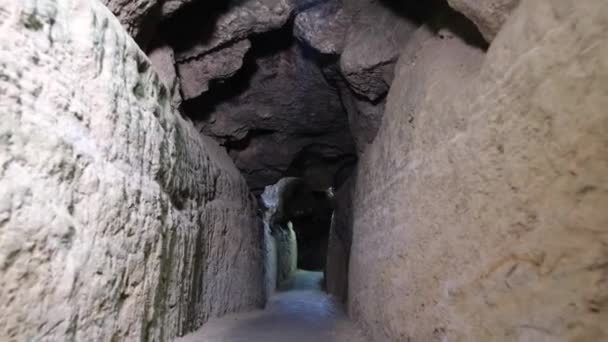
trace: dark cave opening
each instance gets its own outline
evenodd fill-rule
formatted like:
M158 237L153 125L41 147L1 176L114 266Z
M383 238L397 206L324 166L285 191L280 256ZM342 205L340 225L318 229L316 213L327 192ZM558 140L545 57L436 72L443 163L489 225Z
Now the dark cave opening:
M325 267L325 262L327 254L327 244L333 209L331 204L331 200L327 192L315 191L308 186L304 184L297 188L289 196L285 198L284 214L284 218L291 222L297 239L297 268L312 271L322 271Z
M276 262L270 266L276 274L276 287L280 290L290 289L296 273L301 270L325 273L327 256L329 235L334 207L333 198L333 189L329 188L324 191L316 190L302 178L286 177L275 184L267 187L261 197L261 203L266 209L264 220L269 234L268 239L273 248L273 253L276 257Z

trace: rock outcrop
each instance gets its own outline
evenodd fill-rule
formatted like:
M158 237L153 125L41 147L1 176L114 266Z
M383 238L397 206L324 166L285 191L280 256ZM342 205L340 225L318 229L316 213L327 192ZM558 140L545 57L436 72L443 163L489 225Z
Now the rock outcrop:
M600 341L608 339L607 273L608 183L608 64L608 3L602 0L580 2L575 0L523 1L511 16L486 52L469 36L450 28L463 28L462 24L436 28L436 24L420 28L404 48L388 98L387 109L378 136L359 162L353 200L353 241L350 257L348 305L351 314L377 341Z
M100 0L120 21L123 26L131 36L137 39L141 37L146 29L149 30L157 24L160 19L155 11L160 7L163 0Z
M190 5L194 4L197 0L162 0L162 4L160 12L163 18L172 18L179 10L187 8Z
M286 175L306 178L309 172L326 175L318 182L319 189L324 189L339 181L334 179L337 172L355 152L347 121L337 92L329 85L315 61L307 58L306 53L300 46L290 41L291 32L287 31L272 34L254 41L252 50L249 54L250 62L238 75L221 86L216 87L198 99L185 104L186 112L191 116L203 133L216 139L227 148L238 168L242 171L252 191L261 193L265 186L273 184ZM300 166L290 169L295 163ZM316 168L324 171L317 173Z
M286 0L237 0L230 4L230 7L218 14L214 25L209 32L200 32L202 36L198 37L197 41L193 42L192 46L182 49L178 55L178 61L197 57L230 43L250 37L252 35L266 32L283 27L291 15L294 8L294 1ZM181 37L174 37L178 39Z
M520 0L447 0L451 7L463 14L476 24L481 33L488 42L492 41L514 8L519 4Z
M4 310L0 320L0 335L3 341L105 341L116 340L165 341L200 326L208 317L264 304L262 233L254 202L244 181L223 149L200 133L172 109L169 89L162 82L141 50L100 2L88 0L0 0L0 109L3 116L0 127L0 304Z
M386 96L393 78L393 70L402 46L417 26L416 20L422 11L415 6L395 4L393 8L386 3L369 0L344 1L330 0L311 7L297 15L295 20L294 35L301 41L325 57L333 55L337 59L334 64L325 65L325 75L338 90L344 107L348 115L349 126L360 155L366 146L373 141L379 127L384 109Z
M257 0L240 2L216 10L217 22L200 32L188 33L189 39L184 39L177 26L190 26L200 21L198 17L187 13L173 25L173 32L169 36L177 52L177 67L184 99L184 111L196 124L203 134L213 137L228 150L236 165L243 173L251 189L258 195L266 186L275 183L284 176L294 176L306 178L321 190L341 182L344 165L351 165L355 154L354 144L348 129L348 119L344 112L338 93L326 80L310 48L296 43L290 19L298 11L305 11L316 3L307 1Z
M245 55L251 47L250 40L244 39L222 49L196 57L190 59L182 60L178 65L182 92L185 100L194 99L209 90L210 82L217 80L224 80L234 76L237 71L243 66L243 62Z
M339 69L344 78L345 82L338 82L342 100L347 111L351 130L360 155L368 145L372 142L378 131L385 108L385 98L393 79L393 71L404 42L411 36L417 26L417 16L422 15L416 6L395 4L390 7L388 2L365 0L355 1L344 1L345 11L350 14L351 19L345 42L345 46L339 60Z
M375 137L385 106L385 98L392 80L394 66L399 54L400 42L406 40L414 30L419 10L405 11L400 5L394 8L385 3L369 0L345 2L338 0L323 1L311 0L240 0L232 3L216 4L197 3L182 11L171 10L163 24L161 40L166 41L174 52L179 85L175 87L182 94L173 99L178 107L185 100L184 111L197 125L202 133L214 138L228 149L237 166L244 174L252 190L258 194L267 186L286 176L302 177L319 189L338 186L345 178L353 161ZM124 17L131 12L121 13L115 3L115 12ZM149 55L158 59L158 51L152 50ZM168 70L165 57L161 69ZM162 14L166 6L173 6L164 1ZM183 8L183 1L175 1Z
M296 16L294 26L294 36L317 51L322 54L341 54L344 48L345 40L348 27L352 16L346 13L340 1L336 0L332 0L323 2L300 13Z
M230 78L243 67L245 54L251 49L251 44L248 38L252 36L281 28L287 23L294 9L294 3L290 0L239 0L222 5L199 7L182 14L166 24L170 31L169 36L177 50L177 66L180 76L184 99L193 99L208 91L212 81L222 81ZM212 24L200 25L201 15L206 15L206 20Z
M160 79L169 91L169 95L172 101L173 107L177 110L181 105L182 99L180 83L175 66L175 56L172 47L163 42L158 42L151 47L148 52L148 57L153 68L159 75Z

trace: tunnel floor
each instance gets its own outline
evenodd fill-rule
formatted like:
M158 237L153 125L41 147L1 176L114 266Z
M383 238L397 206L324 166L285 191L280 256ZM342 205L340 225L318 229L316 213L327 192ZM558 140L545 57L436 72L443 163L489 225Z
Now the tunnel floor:
M177 340L179 342L255 342L259 341L294 342L314 341L319 342L363 342L368 341L354 323L348 319L340 305L334 301L332 297L321 291L320 284L323 276L321 272L300 271L296 275L290 289L276 294L271 298L265 310L260 310L248 313L231 315L218 319L211 320L198 331Z

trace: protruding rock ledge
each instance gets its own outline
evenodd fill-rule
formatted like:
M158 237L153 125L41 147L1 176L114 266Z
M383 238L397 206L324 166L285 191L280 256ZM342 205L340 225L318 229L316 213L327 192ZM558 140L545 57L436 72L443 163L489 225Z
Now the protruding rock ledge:
M180 78L182 94L185 100L193 99L199 96L203 93L209 90L210 81L226 79L232 77L243 65L243 61L247 52L250 48L251 44L249 40L245 39L215 51L207 53L203 55L189 59L180 61L177 65Z

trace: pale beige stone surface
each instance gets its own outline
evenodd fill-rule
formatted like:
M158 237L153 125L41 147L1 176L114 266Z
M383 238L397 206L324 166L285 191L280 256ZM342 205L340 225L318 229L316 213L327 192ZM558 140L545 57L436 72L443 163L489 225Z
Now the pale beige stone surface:
M247 186L224 151L171 109L169 93L143 54L107 9L97 0L0 0L0 202L0 332L1 341L165 341L199 326L210 317L264 304L262 232Z
M402 55L388 99L387 110L377 138L360 161L354 197L353 245L351 250L348 306L351 315L379 341L608 341L608 147L608 3L603 0L524 0L501 30L486 54L448 31L418 31Z

